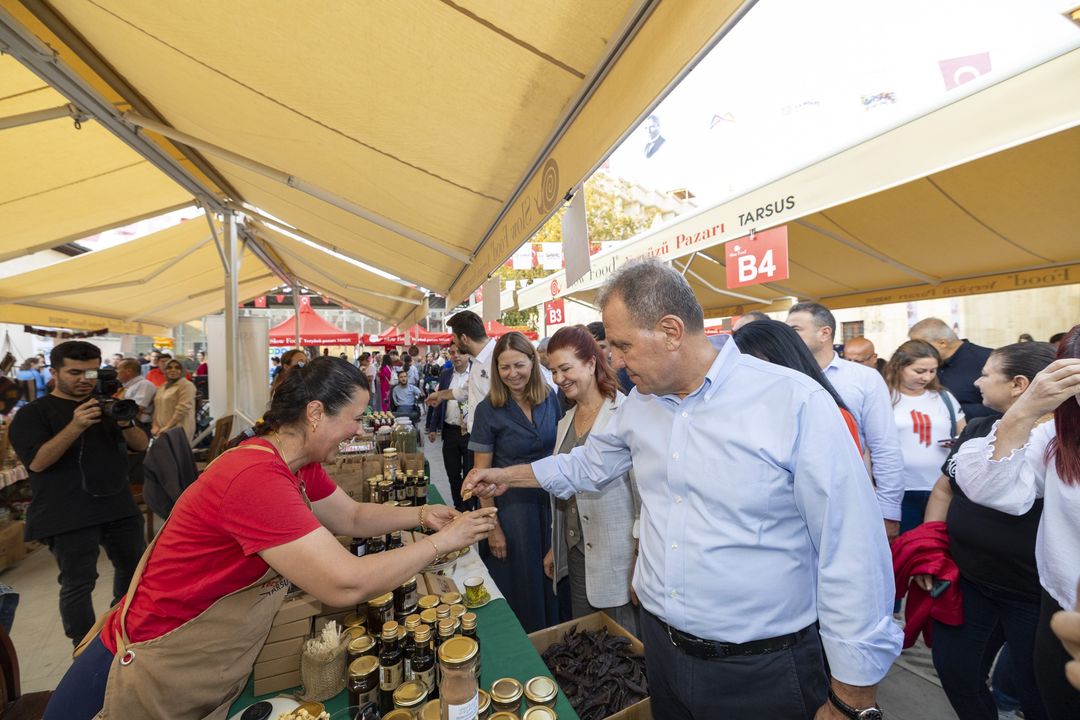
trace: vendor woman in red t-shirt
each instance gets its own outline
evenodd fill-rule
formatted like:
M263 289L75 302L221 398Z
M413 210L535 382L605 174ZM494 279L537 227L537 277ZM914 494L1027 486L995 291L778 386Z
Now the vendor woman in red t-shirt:
M360 418L369 401L368 379L348 361L324 356L290 372L274 396L260 435L223 454L186 490L139 565L125 598L110 614L65 675L46 709L45 719L83 720L96 717L128 720L222 718L243 688L291 581L330 606L351 606L398 587L440 555L475 543L493 529L493 508L463 514L442 505L394 508L356 502L335 485L319 464L336 456L339 444L360 431ZM438 532L399 549L364 557L353 556L334 536L369 537L421 526Z

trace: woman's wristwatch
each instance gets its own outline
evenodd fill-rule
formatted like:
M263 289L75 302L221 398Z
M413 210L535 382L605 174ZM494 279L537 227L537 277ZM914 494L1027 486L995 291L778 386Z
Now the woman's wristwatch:
M884 716L879 706L875 705L869 708L862 709L858 709L849 705L839 698L830 686L828 693L828 697L833 706L838 710L846 717L852 720L883 720Z

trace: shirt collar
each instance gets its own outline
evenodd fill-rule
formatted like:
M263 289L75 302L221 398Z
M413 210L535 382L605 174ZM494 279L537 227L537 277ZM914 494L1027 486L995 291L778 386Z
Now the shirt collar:
M730 335L718 335L710 338L711 345L719 351L706 374L702 385L682 400L675 394L663 395L662 399L678 403L701 394L706 402L710 400L739 361L740 352Z
M491 338L481 351L477 355L474 360L481 363L487 361L492 356L495 345L497 341L493 338Z
M824 369L824 373L831 369L835 369L839 370L841 366L840 364L842 360L838 354L834 351L832 360Z

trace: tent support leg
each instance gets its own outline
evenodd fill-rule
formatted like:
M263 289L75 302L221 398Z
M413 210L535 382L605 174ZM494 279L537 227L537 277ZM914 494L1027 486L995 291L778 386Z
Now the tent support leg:
M298 283L294 283L293 288L294 316L295 325L294 329L295 341L295 349L302 349L301 341L300 318L301 301L300 300L300 287Z
M224 236L224 254L226 263L224 268L225 284L225 304L224 313L225 335L225 359L226 377L225 408L224 415L234 415L237 408L237 392L239 376L238 306L239 300L238 280L240 260L235 213L227 209L223 212Z

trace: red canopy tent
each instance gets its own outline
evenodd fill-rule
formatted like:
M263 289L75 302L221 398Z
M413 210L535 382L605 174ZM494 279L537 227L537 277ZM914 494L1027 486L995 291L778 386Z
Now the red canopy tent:
M360 338L360 344L364 346L378 346L386 348L398 347L407 344L407 340L405 334L401 332L395 326L383 332L376 334L365 333Z
M492 320L485 323L485 328L488 336L492 338L498 338L510 332L521 332L529 339L534 341L539 339L538 332L527 329L528 328L509 327L496 320Z
M324 320L308 304L302 304L299 311L300 345L304 346L327 345L356 345L359 338L358 334L346 332ZM269 332L270 346L277 347L295 345L296 314L285 321L271 328Z
M448 346L452 340L452 334L432 332L424 328L417 323L405 332L409 343L421 346Z

